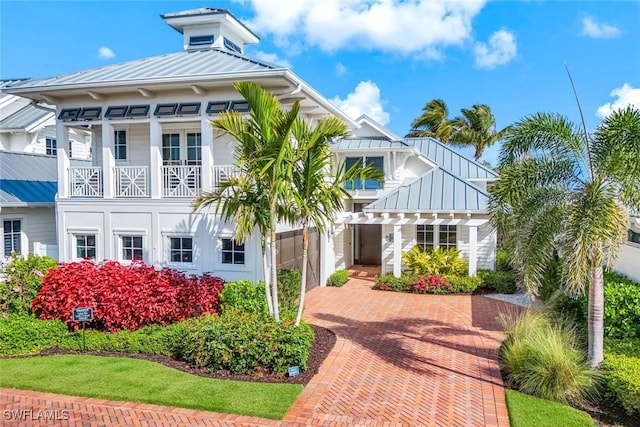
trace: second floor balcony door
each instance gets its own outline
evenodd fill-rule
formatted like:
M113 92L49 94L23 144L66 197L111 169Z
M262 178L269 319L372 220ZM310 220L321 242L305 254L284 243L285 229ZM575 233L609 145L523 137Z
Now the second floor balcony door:
M163 182L163 197L193 197L197 195L201 187L201 132L178 131L162 134Z

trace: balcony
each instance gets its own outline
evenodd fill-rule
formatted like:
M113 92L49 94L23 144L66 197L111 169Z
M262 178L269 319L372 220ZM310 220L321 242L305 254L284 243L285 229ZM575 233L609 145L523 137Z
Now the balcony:
M98 166L69 168L69 196L75 198L188 198L192 199L196 197L205 189L217 188L221 183L238 174L240 170L230 165L222 165L213 167L207 183L203 181L203 170L201 165L165 165L160 168L159 175L154 173L148 166L117 166L112 169L112 177L107 176L103 168ZM108 197L108 192L105 188L105 182L107 178L113 179L112 197ZM154 178L158 180L159 194L154 197L151 189Z

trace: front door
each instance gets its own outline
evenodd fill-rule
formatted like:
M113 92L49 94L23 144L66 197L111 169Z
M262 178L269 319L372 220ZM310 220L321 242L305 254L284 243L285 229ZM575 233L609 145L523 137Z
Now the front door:
M363 265L381 265L382 237L382 229L381 225L375 224L356 224L357 229L355 235L357 237L356 244L358 247L358 253L353 255L359 255L356 257L356 262Z

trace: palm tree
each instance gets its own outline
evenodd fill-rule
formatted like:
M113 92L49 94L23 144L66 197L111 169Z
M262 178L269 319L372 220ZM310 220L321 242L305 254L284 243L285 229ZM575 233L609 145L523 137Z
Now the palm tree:
M640 167L637 160L640 156L640 111L629 108L614 113L603 121L591 137L561 115L540 113L517 122L503 145L500 157L500 179L491 188L492 198L490 205L492 221L505 236L512 251L514 265L529 292L536 294L545 268L557 253L561 258L561 276L566 294L574 296L584 292L588 286L589 321L588 326L588 359L591 367L597 367L603 360L603 317L604 299L603 266L612 266L625 239L628 225L628 209L638 209L640 205Z
M461 109L462 115L455 118L449 123L453 128L451 135L450 142L455 145L464 146L471 146L475 148L474 159L478 161L485 149L491 146L497 142L504 139L510 130L510 127L506 127L500 131L496 131L496 127L495 118L489 106L482 104L475 104L469 109Z
M250 106L250 112L246 118L242 114L235 112L221 113L219 117L211 122L212 126L220 132L220 136L228 134L240 143L235 154L235 166L248 177L248 183L240 185L235 181L237 193L233 197L240 197L239 203L255 203L255 209L244 207L249 213L244 216L246 223L235 229L248 233L248 229L257 227L262 236L261 241L266 241L266 236L270 236L270 278L273 315L276 321L280 320L278 300L276 239L276 223L281 221L292 223L294 212L289 207L292 196L293 169L298 160L291 133L292 128L299 111L299 103L295 102L289 111L283 110L277 98L253 82L237 82L232 85L244 98ZM227 194L218 194L224 197L220 203L234 206ZM213 202L217 196L206 194L203 198L209 197ZM241 212L230 207L228 212ZM265 269L265 280L268 275ZM250 192L256 192L251 197ZM199 205L205 205L202 200Z
M450 139L454 130L451 122L448 116L448 109L444 100L440 99L433 99L425 104L423 108L423 113L412 122L411 129L406 137L431 137L436 138L446 144Z

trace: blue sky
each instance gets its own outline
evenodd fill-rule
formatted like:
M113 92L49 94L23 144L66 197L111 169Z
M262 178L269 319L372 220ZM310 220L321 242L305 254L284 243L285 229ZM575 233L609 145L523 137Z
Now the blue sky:
M159 14L201 7L226 7L262 38L260 43L247 49L246 54L289 66L298 76L351 114L367 113L402 137L427 101L438 97L447 101L452 117L476 102L491 106L500 128L537 111L558 112L578 122L579 116L563 63L570 67L590 130L613 108L629 104L640 105L640 1L524 1L410 0L251 0L199 2L189 1L81 1L0 1L0 78L44 77L181 50L182 36L163 22ZM484 158L495 164L496 147L485 154Z

